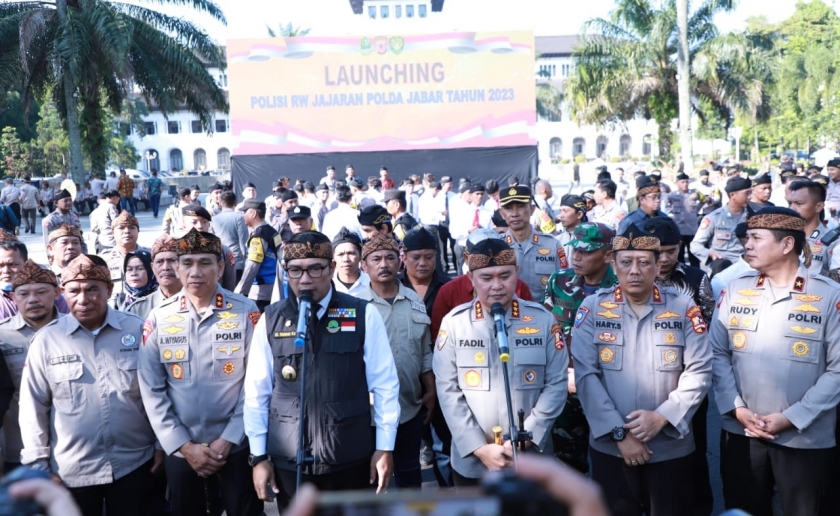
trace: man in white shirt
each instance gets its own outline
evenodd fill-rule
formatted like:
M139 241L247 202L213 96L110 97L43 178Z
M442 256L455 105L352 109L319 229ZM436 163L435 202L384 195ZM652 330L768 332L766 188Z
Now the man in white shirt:
M458 204L450 203L450 230L452 238L456 240L455 251L455 257L458 262L458 271L463 270L464 259L463 254L468 235L477 229L490 227L493 212L483 206L485 190L484 185L471 184L468 191L469 203Z
M117 190L117 184L119 180L115 171L111 171L109 177L105 182L105 189L110 191L113 190Z
M94 199L98 198L100 193L102 192L105 186L105 181L102 174L98 174L93 177L90 181L90 187L91 193Z
M325 215L323 225L321 232L331 240L337 236L341 228L344 227L362 237L361 227L358 221L358 211L352 208L350 204L352 197L349 187L345 186L336 187L335 197L338 203L337 207Z
M441 184L436 181L432 181L429 185L429 187L420 198L418 206L419 220L421 224L431 226L438 226L445 220L446 202L446 194L441 191Z

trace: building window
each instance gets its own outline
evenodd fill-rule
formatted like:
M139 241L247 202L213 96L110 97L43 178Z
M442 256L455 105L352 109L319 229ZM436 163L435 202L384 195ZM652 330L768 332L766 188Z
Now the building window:
M195 134L201 133L203 130L203 128L200 120L195 120L191 121L191 132Z
M180 123L177 121L168 121L167 124L167 130L168 134L178 134L180 131Z
M217 157L217 168L220 170L230 170L230 152L227 148L222 148L218 150Z
M170 151L169 159L170 163L170 170L175 171L179 171L183 170L183 157L182 152L178 149L174 149Z
M144 131L146 135L152 135L156 134L156 126L155 122L144 122Z
M202 149L198 149L194 151L194 170L203 171L207 169L206 156L206 152Z
M397 18L401 18L402 16L402 6L400 5L396 5L395 8L395 17Z
M221 119L223 120L216 120L215 123L215 131L219 133L222 133L227 132L227 120Z
M581 156L585 156L585 138L575 138L573 141L573 153L574 157Z
M559 137L555 137L550 139L550 158L561 158L562 154L562 141Z
M551 77L557 76L556 75L556 67L555 65L551 65L551 69L550 71Z
M608 138L605 136L599 136L596 141L596 151L597 157L604 159L606 158L606 154L608 143Z
M422 4L418 6L418 16L421 18L426 18L427 12L427 6Z
M652 146L651 144L652 140L652 136L649 134L645 134L643 137L642 155L649 156L652 154Z
M160 171L160 158L158 152L154 149L149 149L144 152L142 157L148 167L148 171L155 170Z
M632 138L626 134L621 136L620 141L620 146L619 153L621 157L625 157L630 155L630 149L632 142Z
M220 74L219 77L218 81L218 85L221 87L226 87L228 86L228 82L227 77L225 74Z
M368 9L369 17L372 19L376 19L376 7L374 6L369 6Z
M387 19L389 16L389 6L383 5L384 6L380 6L380 14L382 19Z
M564 78L569 76L570 74L570 64L565 64L561 65L561 71L562 75Z
M414 16L414 5L406 5L406 17L409 18L413 18Z

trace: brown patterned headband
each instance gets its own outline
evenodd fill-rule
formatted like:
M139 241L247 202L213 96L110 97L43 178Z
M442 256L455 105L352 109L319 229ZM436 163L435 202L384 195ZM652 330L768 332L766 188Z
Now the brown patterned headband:
M62 271L62 283L65 285L70 282L75 281L90 280L101 281L110 284L112 283L110 272L107 265L102 259L94 255L93 257L102 262L102 264L98 264L93 261L90 255L81 254L72 260Z
M333 257L333 250L331 242L296 242L290 241L283 248L284 261L288 263L290 260L313 258L321 258L332 261Z
M58 283L56 275L51 270L43 268L29 258L19 270L12 283L12 288L16 289L21 286L31 284L49 284L57 287Z
M623 236L616 236L613 240L613 251L626 250L646 250L658 252L660 251L660 242L658 238L651 236L640 236L631 239Z

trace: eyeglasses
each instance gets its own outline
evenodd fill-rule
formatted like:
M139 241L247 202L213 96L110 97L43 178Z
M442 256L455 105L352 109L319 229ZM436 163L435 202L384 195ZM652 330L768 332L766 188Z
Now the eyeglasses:
M294 267L286 269L289 278L294 279L300 279L304 273L308 274L310 278L318 278L322 276L325 270L329 268L328 266L320 265L315 265L306 269L302 268Z
M660 201L661 199L661 194L648 194L644 196L644 197L651 200Z

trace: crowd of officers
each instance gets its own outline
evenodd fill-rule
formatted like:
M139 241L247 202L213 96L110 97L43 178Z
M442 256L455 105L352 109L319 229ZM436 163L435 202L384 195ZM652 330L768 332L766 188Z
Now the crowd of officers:
M304 467L304 480L323 490L420 488L422 443L432 443L434 476L442 487L476 485L484 472L514 465L512 437L495 431L508 422L500 347L490 307L502 304L509 348L508 368L513 411L524 413L525 452L552 455L597 481L614 515L711 514L713 504L706 453L706 411L718 410L722 417L720 470L726 507L771 516L775 493L784 514L837 514L826 493L836 472L836 409L840 396L840 287L831 278L835 234L825 223L826 186L817 179L784 177L789 208L754 204L753 189L769 180L732 174L723 185L729 202L714 209L714 193L688 192L688 176L676 176L676 187L663 202L663 184L656 174L637 174L631 213L620 206L615 182L603 171L593 196L565 195L556 207L548 184L464 185L453 193L451 177L397 190L384 169L381 196L349 174L345 185L330 170L318 187L301 182L301 195L282 181L265 203L248 184L241 202L224 184L214 185L204 207L186 191L164 218L164 231L149 250L137 249L138 220L126 211L113 215L110 228L116 244L87 255L83 235L68 213L46 234L50 263L43 267L28 259L26 247L13 235L0 231L0 297L6 300L0 336L5 471L24 465L48 471L71 491L84 515L214 514L259 515L271 499L284 507L295 492L299 431L313 461ZM125 264L144 250L157 288L125 301ZM296 344L300 293L312 293L305 356ZM707 271L729 277L716 297ZM840 178L840 161L828 163L830 182ZM687 264L690 249L703 269Z

